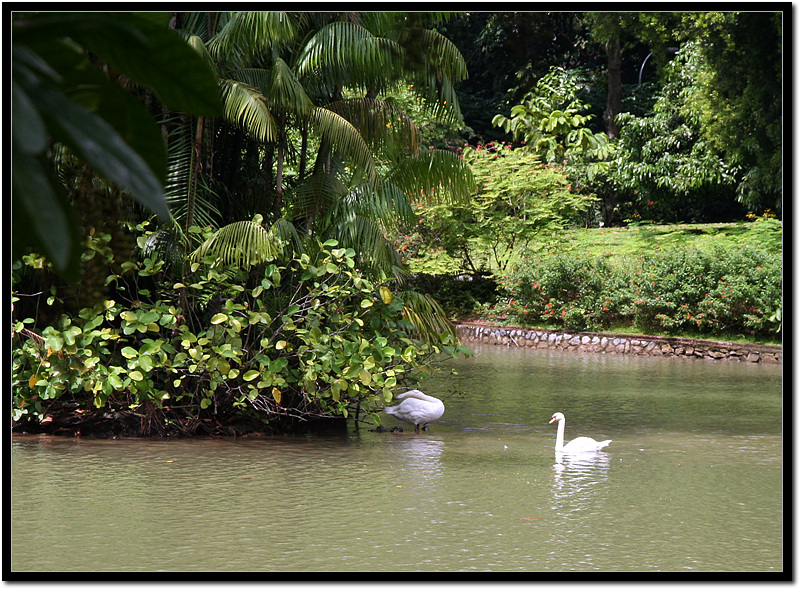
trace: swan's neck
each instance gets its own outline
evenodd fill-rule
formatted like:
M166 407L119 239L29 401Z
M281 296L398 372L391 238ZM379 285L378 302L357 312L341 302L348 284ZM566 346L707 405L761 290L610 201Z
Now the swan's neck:
M565 421L563 419L558 421L556 441L555 444L555 451L557 452L562 450L564 445Z

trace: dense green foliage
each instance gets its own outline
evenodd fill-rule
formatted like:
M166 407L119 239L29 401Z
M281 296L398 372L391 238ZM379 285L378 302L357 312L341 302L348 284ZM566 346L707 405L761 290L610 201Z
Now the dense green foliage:
M14 419L33 424L62 410L133 416L141 421L137 433L188 433L237 421L245 429L289 430L306 420L373 415L400 383L414 384L437 357L460 352L448 319L496 306L486 317L577 329L624 325L656 333L773 336L781 321L780 222L782 207L782 13L627 13L181 12L165 14L15 13L12 24L13 336ZM644 251L613 257L594 252L589 230L570 243L568 228L757 219L763 240L734 247L712 245L655 247L656 233Z
M15 197L44 229L54 221L33 197L42 193L20 181L52 182L77 214L66 224L71 242L60 226L15 250L15 375L19 396L15 418L38 417L56 408L63 392L78 395L81 406L144 409L153 427L191 431L202 413L256 412L258 420L287 421L373 413L401 378L414 379L426 369L416 358L456 352L452 327L433 298L403 289L405 274L389 235L403 225L413 225L412 197L466 202L475 183L463 159L443 149L421 149L419 129L392 95L402 90L430 120L459 121L459 108L453 85L467 74L460 53L433 26L449 14L264 12L102 16L73 13L22 15L14 19L15 110L24 108L15 129ZM37 102L53 88L78 97L93 113L78 119L68 100L59 105ZM121 140L96 119L114 115L127 126ZM70 265L71 286L58 277L78 254L82 262ZM147 235L133 236L129 227L152 222ZM161 215L155 220L130 200L131 196ZM35 292L51 292L47 305L29 305L43 297ZM383 296L367 305L369 289ZM30 226L23 215L14 228ZM17 142L26 158L16 158ZM253 278L256 267L267 273Z
M685 110L698 117L704 139L723 155L727 165L736 170L736 191L738 200L754 212L770 209L781 211L783 198L782 148L784 103L783 12L712 12L697 15L693 20L682 14L685 28L684 39L697 39L702 61L697 74L697 81L689 91Z
M462 352L451 330L443 330L435 342L421 342L413 337L414 325L405 312L403 301L386 286L366 279L356 267L354 250L338 248L336 242L326 242L313 260L307 255L248 266L218 265L214 257L194 263L185 283L164 281L164 261L155 253L139 261L125 263L119 273L109 274L108 281L116 285L119 296L59 317L49 325L41 326L31 317L16 320L12 345L14 420L39 420L68 404L71 410L88 411L95 407L114 412L131 412L141 417L141 434L192 434L209 418L233 431L288 431L305 421L339 417L369 416L379 425L379 411L401 384L414 384L440 355ZM54 287L48 293L18 293L13 301L59 308L65 293ZM114 263L107 234L93 237L89 250L109 264ZM46 273L47 267L39 256L27 256L15 273L15 284L24 272Z
M455 124L460 115L454 84L467 75L462 57L449 40L430 27L448 15L393 13L268 13L180 13L176 26L194 48L214 64L225 106L224 119L170 120L164 125L170 131L171 165L182 172L167 189L180 233L170 233L195 246L185 228L196 223L221 227L259 215L300 254L316 240L334 239L356 251L364 268L368 264L387 273L398 272L396 253L384 236L399 225L414 223L408 197L435 190L438 198L465 201L474 188L468 168L448 150L422 148L420 130L404 108L414 106L412 113Z
M520 256L513 268L499 279L506 292L489 314L527 325L543 325L569 329L607 330L621 326L632 326L641 332L672 335L678 334L755 336L762 338L774 337L779 328L782 305L782 265L780 257L755 245L713 244L701 247L679 246L646 250L639 253L612 257L602 254L576 253Z
M624 216L631 220L649 219L658 222L697 221L724 221L743 217L744 209L735 203L736 183L736 168L724 159L722 152L706 139L700 114L686 107L702 68L699 63L702 58L695 44L686 45L668 68L668 81L662 89L649 116L636 116L626 113L620 114L622 129L616 152L617 156L611 163L610 180L618 191L630 194L629 205L622 207Z
M783 102L783 12L685 12L547 13L470 13L444 26L463 52L473 78L459 85L467 127L477 132L472 142L507 139L486 127L486 112L507 116L510 109L528 110L529 94L556 68L576 73L581 81L577 96L584 106L576 114L589 117L587 127L593 133L606 130L617 156L610 164L609 176L601 175L587 185L577 169L572 179L601 198L599 215L606 225L637 219L659 222L703 222L740 219L746 212L781 211L783 195L781 125ZM563 109L552 107L537 118L542 122Z
M443 269L435 267L435 260L441 251L460 261L460 271L475 274L505 268L515 251L535 240L554 233L576 219L580 220L593 201L592 196L574 192L566 173L561 166L542 163L539 157L527 147L513 149L511 144L493 144L464 149L463 156L472 169L479 188L469 204L451 203L428 205L421 201L418 206L418 224L414 232L402 238L401 249L411 255L431 260L434 265L423 265L422 270L436 273Z
M581 86L576 71L568 72L555 67L538 81L533 90L526 95L521 103L511 108L510 117L496 115L493 119L493 124L501 127L511 134L514 140L525 144L544 161L551 164L570 164L575 176L583 174L592 180L598 168L605 169L605 165L598 162L610 157L611 147L606 133L592 131L587 125L593 116L586 113L588 106L576 96Z
M165 104L188 113L210 116L220 112L221 104L210 69L175 33L167 29L166 15L111 13L38 13L34 15L18 14L13 27L12 44L12 123L13 204L15 219L12 232L15 258L33 248L48 255L58 271L74 281L78 278L82 242L66 190L49 172L49 152L53 138L82 158L92 169L128 192L134 199L166 219L170 217L162 188L166 172L165 150L159 128L145 106L121 88L91 62L104 59L112 75L154 90Z

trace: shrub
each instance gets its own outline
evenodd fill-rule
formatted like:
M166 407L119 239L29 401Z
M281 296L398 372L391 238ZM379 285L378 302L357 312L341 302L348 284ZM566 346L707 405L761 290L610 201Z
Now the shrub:
M610 266L604 258L585 255L556 256L543 260L534 257L532 266L524 260L502 279L508 294L506 301L507 312L524 323L544 322L568 329L599 329L610 326L620 315L622 287L620 274Z
M591 255L555 255L546 259L524 259L501 278L505 296L498 307L508 320L530 325L543 324L569 329L600 329L627 322L645 333L731 335L773 336L779 328L782 308L782 270L780 257L754 246L726 247L716 245L708 248L655 250L641 255L624 257L623 262L613 267L605 258Z
M663 330L669 333L684 330L707 334L737 333L759 335L768 334L775 329L769 318L776 309L781 307L782 273L780 260L758 248L744 246L744 248L715 246L701 249L655 251L641 257L632 265L630 279L633 300L631 312L636 326L652 330Z
M324 243L313 261L306 253L282 263L269 263L247 271L196 264L187 279L164 288L156 299L148 289L133 289L133 301L105 299L76 313L64 313L50 325L38 329L32 317L15 318L12 345L13 420L20 422L40 420L67 402L88 411L95 407L111 412L132 411L145 416L141 433L192 433L201 421L229 422L241 418L285 431L299 422L335 417L356 418L362 412L380 424L379 412L401 382L415 381L442 353L453 354L461 349L449 335L443 334L438 343L423 343L413 337L413 326L404 316L404 301L385 286L364 279L355 267L355 251L338 247L332 241ZM127 297L138 280L158 270L155 254L139 263L127 263L122 274L109 276ZM56 304L56 288L46 304Z

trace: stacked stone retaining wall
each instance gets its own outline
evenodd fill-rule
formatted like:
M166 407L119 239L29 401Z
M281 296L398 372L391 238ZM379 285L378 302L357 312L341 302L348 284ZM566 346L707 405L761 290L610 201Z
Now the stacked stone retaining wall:
M775 345L762 345L646 335L635 336L605 333L560 331L514 327L499 327L459 322L456 326L463 344L477 343L543 349L554 349L587 353L629 354L634 355L665 356L680 358L720 360L772 363L782 363L782 347Z

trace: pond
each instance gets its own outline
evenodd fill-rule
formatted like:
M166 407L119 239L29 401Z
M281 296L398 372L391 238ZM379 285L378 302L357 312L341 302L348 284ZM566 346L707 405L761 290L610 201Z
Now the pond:
M781 571L785 568L784 539L782 366L514 349L475 345L476 356L451 362L458 375L438 375L422 388L446 402L444 417L416 435L406 423L403 433L377 433L366 424L342 434L292 438L103 440L13 436L11 571L464 571ZM556 410L566 414L566 440L582 435L614 440L604 451L586 459L555 458L555 426L547 423ZM400 425L387 415L385 426Z

